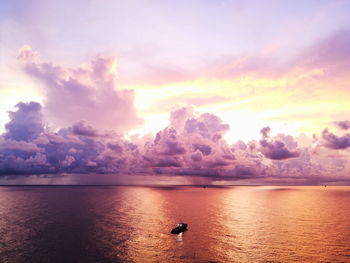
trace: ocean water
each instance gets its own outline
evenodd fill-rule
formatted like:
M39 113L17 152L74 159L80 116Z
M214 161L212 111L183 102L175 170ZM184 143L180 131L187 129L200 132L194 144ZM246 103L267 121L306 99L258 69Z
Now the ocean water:
M0 190L0 262L82 262L86 263L91 262L350 262L350 187L265 187L151 187L115 186L36 186L8 187L2 186ZM189 225L189 230L181 235L171 235L170 231L181 219Z

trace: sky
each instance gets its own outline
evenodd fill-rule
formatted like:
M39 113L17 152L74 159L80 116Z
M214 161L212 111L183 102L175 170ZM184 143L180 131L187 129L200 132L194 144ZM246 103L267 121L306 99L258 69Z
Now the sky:
M4 0L0 5L0 184L145 184L349 184L350 178L350 2L337 0L283 1L244 1L207 0L197 1L38 1Z

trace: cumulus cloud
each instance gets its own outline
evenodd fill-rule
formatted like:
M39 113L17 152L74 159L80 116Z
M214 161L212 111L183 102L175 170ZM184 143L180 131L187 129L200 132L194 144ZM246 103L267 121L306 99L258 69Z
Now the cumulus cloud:
M234 153L230 146L222 137L229 128L220 118L212 114L207 113L203 114L196 114L191 107L185 107L171 112L171 127L166 128L157 134L153 143L147 145L144 156L146 163L152 170L155 174L172 174L185 176L189 175L206 177L220 179L218 178L235 179L242 178L243 173L245 177L252 177L258 175L261 167L251 160L258 157L256 155L248 161L242 153Z
M294 158L299 156L299 153L295 151L290 151L290 150L286 148L284 143L280 141L273 141L269 142L269 141L262 139L264 140L260 140L261 150L264 155L268 158L272 159L273 160L281 160L290 158Z
M134 99L134 94L132 90L122 90L117 88L115 68L116 62L115 57L102 56L98 56L93 60L85 65L75 68L69 68L51 63L33 61L30 59L34 54L30 47L26 46L20 49L19 57L23 62L23 68L29 75L44 83L45 88L44 92L45 96L45 112L53 123L58 127L66 127L73 124L78 120L83 120L99 129L111 129L119 131L125 131L140 124L143 121L138 117L133 103Z
M10 122L5 125L6 132L3 136L7 139L11 139L19 141L30 141L38 137L44 130L42 118L42 114L41 110L42 108L40 104L35 102L25 103L20 103L16 104L17 111L12 112L12 111L9 112Z
M324 145L329 148L334 149L345 149L349 147L350 147L350 134L346 134L342 136L338 136L332 133L327 129L324 129L322 133L322 137L324 140Z
M220 140L223 134L227 132L229 129L229 125L227 124L223 124L221 119L218 117L214 115L209 113L205 113L205 114L200 115L198 119L192 118L186 120L184 128L185 133L190 134L198 134L202 136L204 138L210 139L216 141Z
M288 143L290 147L296 147L297 143L295 142L291 136L289 136L279 135L280 139L276 138L273 139L269 137L270 127L266 127L261 130L261 133L263 137L264 138L260 140L260 150L264 155L266 157L273 160L282 160L290 158L294 158L299 156L299 152L295 150L291 150L287 147L286 143Z
M72 126L72 133L76 135L79 135L91 137L95 137L99 136L99 135L98 131L91 126L86 124L84 121L80 121Z
M0 153L2 157L0 168L2 174L29 174L88 173L137 173L158 174L197 175L214 177L219 176L230 176L234 177L236 173L243 174L236 169L235 158L229 146L222 138L229 127L216 116L209 113L198 115L188 108L172 113L171 124L177 127L178 131L170 125L157 133L155 137L133 142L125 139L117 133L103 133L86 122L80 121L66 128L62 128L56 132L43 131L43 126L39 129L34 129L40 131L33 134L33 129L23 129L24 135L14 137L9 135L15 133L11 130L5 133L1 142L3 149ZM41 116L41 104L20 104L21 106L11 115L16 116L32 114L33 109L32 105L36 105L36 116ZM29 127L35 126L38 118L29 118L25 124ZM25 134L26 139L30 136L30 141L20 141ZM37 162L33 166L34 160L42 160ZM17 161L21 164L16 166ZM15 121L11 119L10 124Z
M208 181L227 180L256 180L274 182L293 182L320 182L334 179L334 173L340 178L346 178L346 171L350 170L349 157L346 153L335 158L330 156L332 149L345 149L350 146L350 138L348 134L337 136L331 133L327 129L322 132L322 142L314 150L310 139L310 145L298 146L298 140L290 135L280 134L270 137L270 128L266 127L261 130L262 138L258 141L243 142L239 141L230 145L223 137L230 127L217 116L209 113L197 114L192 107L181 108L172 112L170 116L170 124L154 136L136 137L127 140L120 133L103 132L89 123L80 121L54 132L43 126L42 113L42 106L37 103L19 103L16 111L10 113L10 122L6 125L7 129L0 139L0 175L24 175L43 174L47 175L70 174L108 174L123 175L132 174L198 177L205 177ZM23 124L19 131L18 124Z
M15 150L27 152L31 152L35 153L37 152L41 152L43 149L37 146L35 143L22 141L11 140L11 139L6 140L2 139L0 142L0 147L5 150Z
M178 131L180 132L183 130L186 120L194 117L194 111L193 107L189 106L187 107L182 107L178 109L171 112L170 117L170 126L174 128Z

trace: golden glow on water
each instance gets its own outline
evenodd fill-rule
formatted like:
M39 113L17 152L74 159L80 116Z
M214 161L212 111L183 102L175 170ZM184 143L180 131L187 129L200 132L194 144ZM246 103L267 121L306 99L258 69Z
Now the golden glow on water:
M164 189L150 189L142 192L144 200L140 202L137 214L140 214L142 222L152 229L152 221L155 226L155 232L143 229L143 238L133 248L135 262L143 262L142 258L147 255L147 250L142 249L145 244L158 248L158 256L159 262L171 261L198 262L216 261L223 262L320 262L328 260L332 262L341 262L349 258L350 240L349 222L346 218L350 216L350 210L347 204L350 200L349 188L330 187L326 189L319 187L237 187L235 188L184 188L180 190ZM189 225L189 231L185 232L180 241L174 237L168 235L168 231L181 219ZM156 241L151 237L157 237Z
M253 190L249 188L240 188L225 194L223 201L228 209L225 210L227 231L234 237L231 241L238 250L231 249L228 258L239 258L238 262L257 262L263 259L280 262L322 262L326 261L335 262L340 262L350 255L345 251L349 251L350 234L349 225L345 227L348 223L345 218L350 215L348 204L350 196L349 187L345 193L342 188L324 189L317 187L258 187Z
M143 259L151 259L157 261L160 253L153 248L157 248L162 250L166 249L169 245L165 238L168 233L160 233L156 230L163 226L169 224L168 220L164 215L163 204L164 202L162 194L149 188L135 188L131 191L128 191L127 195L123 202L122 206L126 213L131 213L135 215L126 222L132 231L132 234L126 243L129 256L133 261L138 262L144 261ZM115 250L119 250L117 246Z
M40 257L45 262L333 262L350 262L350 187L321 186L309 187L265 187L72 187L44 187L0 188L0 256L7 262L19 262L22 257L31 262ZM188 230L182 236L172 235L169 231L181 220L188 224Z

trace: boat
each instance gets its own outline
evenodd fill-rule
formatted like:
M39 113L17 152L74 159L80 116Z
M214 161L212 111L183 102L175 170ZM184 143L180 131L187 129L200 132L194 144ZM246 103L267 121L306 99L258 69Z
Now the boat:
M176 227L171 230L171 234L179 234L183 232L187 231L187 227L188 225L184 223L180 222L177 226L178 227Z

